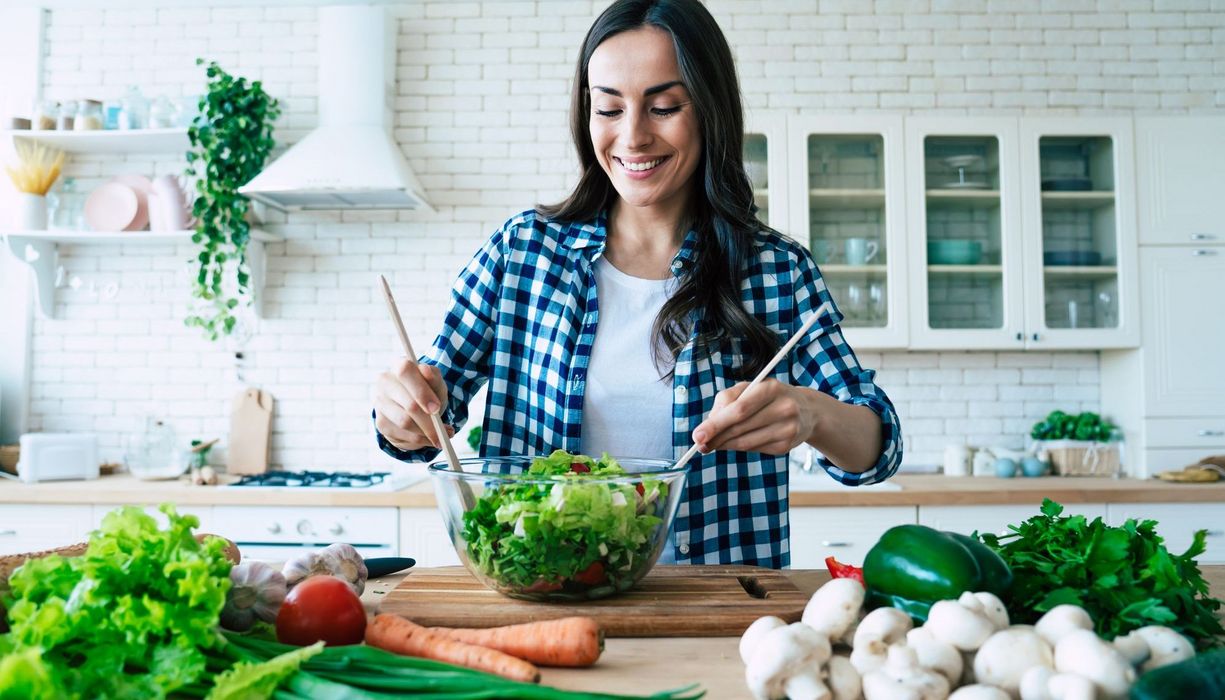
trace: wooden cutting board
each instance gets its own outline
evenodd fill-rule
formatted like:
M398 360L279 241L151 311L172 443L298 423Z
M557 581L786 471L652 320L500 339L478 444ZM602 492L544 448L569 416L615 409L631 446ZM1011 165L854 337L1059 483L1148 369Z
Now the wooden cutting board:
M808 599L782 571L750 566L712 565L657 565L634 590L609 598L590 602L542 603L513 599L486 588L462 566L414 570L379 604L379 612L400 614L422 625L479 628L581 615L598 619L608 637L702 637L739 636L754 620L769 614L790 622L799 621Z
M267 471L270 452L270 431L274 400L270 393L260 389L248 388L234 395L231 419L231 426L227 447L227 473L240 475L259 474Z

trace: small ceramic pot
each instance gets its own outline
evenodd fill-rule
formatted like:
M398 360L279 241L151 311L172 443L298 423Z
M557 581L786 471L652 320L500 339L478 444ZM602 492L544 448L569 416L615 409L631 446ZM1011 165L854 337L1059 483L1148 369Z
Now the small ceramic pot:
M17 196L17 205L15 209L15 219L13 223L18 230L36 230L41 231L47 229L47 201L45 196L29 193L19 192Z
M1011 478L1016 476L1018 469L1018 465L1016 460L1007 457L1003 457L995 461L995 476L1002 478Z

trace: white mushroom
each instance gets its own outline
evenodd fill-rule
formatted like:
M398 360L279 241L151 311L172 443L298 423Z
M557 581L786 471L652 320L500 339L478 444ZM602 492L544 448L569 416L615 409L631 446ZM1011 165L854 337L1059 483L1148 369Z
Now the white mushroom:
M832 700L860 700L862 696L862 680L860 674L853 666L848 658L844 656L836 655L829 659L826 679L829 687L833 694Z
M1112 700L1125 698L1131 685L1136 679L1136 672L1125 656L1109 643L1101 639L1091 630L1075 630L1064 635L1055 646L1054 658L1056 670L1062 673L1071 673L1083 676L1093 682L1105 700Z
M753 622L743 633L739 643L739 652L742 660L746 665L764 636L771 631L787 624L784 620L775 616L764 616Z
M1054 667L1053 650L1036 632L1032 626L1019 625L994 633L979 649L974 662L974 675L978 682L997 687L1005 691L1013 698L1020 697L1021 678L1033 666Z
M1133 666L1140 666L1150 658L1151 652L1147 642L1134 630L1127 635L1116 637L1111 643L1128 661Z
M1023 675L1020 686L1020 700L1095 700L1096 690L1093 682L1081 676L1069 673L1055 673L1052 669L1045 666L1034 666Z
M1147 660L1143 662L1139 670L1144 673L1159 667L1175 663L1192 658L1195 654L1195 649L1189 640L1171 628L1160 626L1145 626L1136 630L1131 634L1140 636L1148 646L1150 654Z
M942 674L926 669L919 665L914 650L899 644L889 647L886 664L864 675L863 680L863 689L866 700L946 700L950 690L948 682Z
M1053 647L1057 645L1061 638L1070 632L1077 630L1090 630L1094 628L1092 619L1084 609L1075 605L1066 604L1056 606L1044 614L1035 625L1036 632Z
M786 697L792 700L827 700L830 692L821 678L821 667L830 657L831 651L828 639L803 623L794 623L783 627L778 627L764 634L748 662L746 668L746 682L755 700L775 700Z
M985 611L982 602L971 593L966 592L957 600L938 601L932 605L925 625L936 637L963 651L973 651L979 648L996 629L995 623Z
M937 638L926 626L910 630L906 635L906 646L914 650L919 664L926 668L940 672L949 682L951 687L959 686L963 669L963 661L961 653L952 645Z
M1001 630L1009 627L1010 622L1006 607L1002 601L991 592L985 592L963 593L958 602L966 608L984 615L991 621L996 630Z
M909 615L895 608L882 606L866 615L857 628L853 642L850 662L862 675L885 664L888 647L902 641L912 628L913 623Z
M948 700L1010 700L1010 695L1001 689L991 685L981 684L974 684L961 687L955 691L949 696Z
M858 581L850 578L835 578L820 587L809 600L800 620L833 641L845 634L858 620L865 596L864 586Z

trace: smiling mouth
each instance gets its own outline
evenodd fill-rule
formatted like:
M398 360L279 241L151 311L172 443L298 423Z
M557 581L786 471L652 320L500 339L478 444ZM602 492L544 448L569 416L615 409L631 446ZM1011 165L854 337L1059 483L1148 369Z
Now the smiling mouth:
M643 172L651 170L668 160L671 156L664 156L650 160L633 163L629 163L617 157L613 157L623 168L631 172Z

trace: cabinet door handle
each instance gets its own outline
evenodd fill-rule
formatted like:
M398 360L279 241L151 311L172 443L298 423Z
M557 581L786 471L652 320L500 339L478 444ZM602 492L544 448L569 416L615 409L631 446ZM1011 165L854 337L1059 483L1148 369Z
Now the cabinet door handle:
M0 530L0 536L14 536L18 534L16 530L12 529L6 529L4 530Z
M1040 335L1036 332L1032 334L1031 339L1036 342L1040 340Z
M1016 335L1016 340L1019 341L1023 341L1025 335L1021 332L1017 332Z
M1215 236L1211 234L1201 233L1191 233L1190 236L1190 240L1195 241L1200 241L1215 240Z
M1192 251L1191 255L1195 257L1209 256L1213 256L1217 254L1216 250L1201 249L1197 249Z
M1202 429L1198 431L1198 435L1202 437L1210 437L1225 436L1225 430L1220 430Z
M824 540L821 544L826 547L848 547L853 546L853 542L839 541L834 541Z

